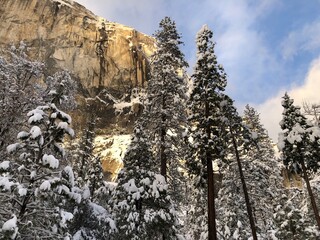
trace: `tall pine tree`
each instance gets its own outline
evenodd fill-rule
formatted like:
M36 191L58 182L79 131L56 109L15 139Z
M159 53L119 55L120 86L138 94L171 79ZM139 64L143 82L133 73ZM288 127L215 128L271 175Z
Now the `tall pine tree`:
M212 40L213 33L205 24L198 33L196 38L197 46L197 61L194 73L192 77L193 81L193 89L190 98L189 107L190 105L190 117L189 117L192 141L191 153L187 160L188 170L194 179L194 194L193 198L197 201L195 211L192 215L193 220L193 239L217 239L215 208L215 197L214 189L216 188L213 173L213 161L221 158L224 152L224 145L220 136L222 133L219 127L221 118L220 103L222 101L221 94L225 89L226 83L226 76L222 66L218 64L214 49L214 44ZM203 215L208 212L208 218L204 220ZM202 196L207 192L207 197Z
M252 107L246 104L244 111L243 122L250 132L251 136L255 143L255 145L245 151L243 161L243 166L248 184L248 190L252 200L252 206L258 233L262 238L270 238L274 231L275 225L273 218L273 205L279 204L278 200L285 190L282 183L281 169L282 165L276 157L272 142L260 120L259 113Z
M183 136L186 126L186 117L185 106L187 87L184 72L184 68L188 66L179 47L182 43L181 38L177 31L175 22L166 16L160 23L160 28L155 34L157 49L151 58L151 77L148 83L147 94L146 113L144 117L150 138L153 143L157 163L156 166L160 168L160 173L167 179L170 187L175 180L172 178L178 178L174 174L179 174L176 170L184 156L181 152L181 147L183 143Z
M242 120L233 104L233 100L226 95L224 95L224 99L220 104L222 112L224 116L221 120L221 125L225 130L226 137L225 140L230 143L231 148L230 154L232 154L234 159L231 163L231 165L234 160L237 166L237 170L241 185L242 187L238 186L238 190L241 189L244 197L244 206L245 204L247 215L247 219L239 218L236 224L238 229L237 228L233 235L233 238L245 237L247 236L240 236L247 231L240 229L244 227L243 221L250 220L248 226L250 226L252 237L255 240L257 240L257 231L252 208L252 202L249 196L247 178L248 174L244 172L243 155L244 150L249 149L253 142L252 135L248 129L243 125ZM238 207L241 208L240 201L238 201ZM231 221L225 223L233 225ZM231 191L231 194L234 195L234 192ZM241 196L239 200L243 198ZM247 233L251 232L249 230Z

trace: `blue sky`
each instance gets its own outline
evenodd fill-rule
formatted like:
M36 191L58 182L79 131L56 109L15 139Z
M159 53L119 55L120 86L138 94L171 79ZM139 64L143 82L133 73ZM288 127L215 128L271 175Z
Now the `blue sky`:
M140 31L151 35L157 30L160 20L165 16L169 16L176 22L178 30L182 35L184 43L183 50L191 66L190 73L195 62L195 35L203 24L207 24L213 31L216 44L216 52L219 62L223 65L228 76L228 84L227 91L241 109L247 102L261 111L261 116L265 122L278 120L273 119L266 120L264 116L274 115L279 120L282 110L276 106L278 112L265 108L267 103L277 98L280 106L281 97L285 91L295 93L295 90L303 88L307 81L310 72L315 71L314 67L318 68L318 62L314 63L320 56L320 0L186 0L76 0L96 14L110 20L133 27ZM301 94L303 99L297 99L297 103L306 100L314 102L319 100L315 97L308 99L309 91ZM320 91L320 89L310 87L311 90ZM276 138L276 134L272 132L272 137Z

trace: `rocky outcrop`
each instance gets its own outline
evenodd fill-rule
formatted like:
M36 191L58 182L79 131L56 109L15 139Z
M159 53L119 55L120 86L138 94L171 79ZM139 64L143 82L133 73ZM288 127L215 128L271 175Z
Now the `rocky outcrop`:
M140 88L145 86L149 70L148 63L148 58L154 50L154 39L131 28L99 17L74 1L68 0L0 0L0 48L6 48L12 44L18 44L21 40L27 45L30 58L45 62L46 68L46 74L48 75L62 69L68 69L78 84L79 94L78 98L79 108L73 114L76 131L84 128L86 122L93 113L98 119L98 136L124 135L130 133L134 120L141 110L141 103L139 102ZM109 171L108 166L104 165L105 170Z

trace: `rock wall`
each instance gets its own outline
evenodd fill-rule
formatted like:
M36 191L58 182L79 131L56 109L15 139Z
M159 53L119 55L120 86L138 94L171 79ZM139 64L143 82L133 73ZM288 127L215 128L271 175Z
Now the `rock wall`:
M154 42L152 38L136 31L135 29L111 22L96 16L79 4L75 2L48 0L0 0L0 45L3 46L24 41L28 46L31 57L45 62L50 72L64 68L72 71L75 77L79 79L82 87L91 93L102 87L107 87L119 91L124 91L133 86L144 85L148 71L147 64L147 57L151 54L154 49Z
M116 135L127 134L131 132L133 122L141 110L138 89L146 85L149 69L148 58L155 49L154 39L131 28L117 23L111 22L95 15L84 7L71 0L0 0L0 49L8 48L12 44L18 45L21 40L27 45L30 58L44 62L46 66L46 76L63 69L69 70L74 79L77 80L79 92L78 98L79 108L73 113L74 127L79 132L93 113L98 119L98 137L104 135L108 138ZM104 164L104 169L108 171L108 164ZM115 165L110 168L115 170Z

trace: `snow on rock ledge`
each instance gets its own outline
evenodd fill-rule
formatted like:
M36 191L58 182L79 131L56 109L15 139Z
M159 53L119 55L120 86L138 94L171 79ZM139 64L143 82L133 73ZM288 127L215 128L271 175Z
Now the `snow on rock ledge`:
M131 135L127 134L128 135L104 136L100 136L96 137L95 142L95 147L96 145L95 151L101 155L102 167L105 173L108 180L114 180L120 170L123 166L122 160L124 156L125 152L131 141Z

